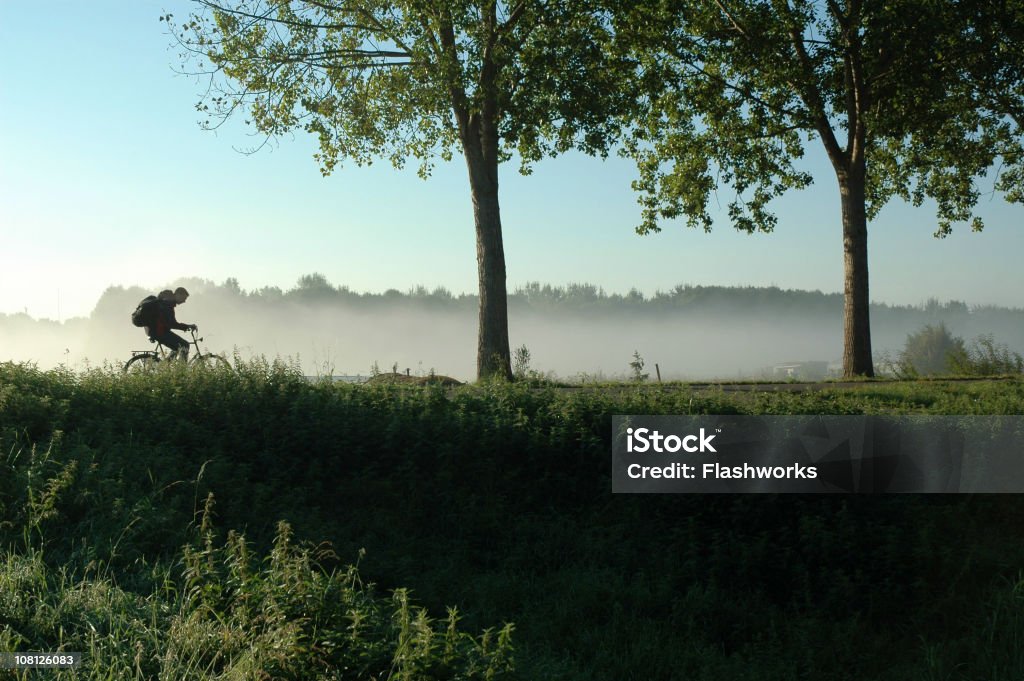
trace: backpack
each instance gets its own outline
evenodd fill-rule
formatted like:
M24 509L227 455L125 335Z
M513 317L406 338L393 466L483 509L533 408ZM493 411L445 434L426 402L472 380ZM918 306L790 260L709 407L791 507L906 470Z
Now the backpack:
M158 300L156 296L150 295L142 299L135 310L131 315L132 324L137 327L151 327L155 325L158 313Z

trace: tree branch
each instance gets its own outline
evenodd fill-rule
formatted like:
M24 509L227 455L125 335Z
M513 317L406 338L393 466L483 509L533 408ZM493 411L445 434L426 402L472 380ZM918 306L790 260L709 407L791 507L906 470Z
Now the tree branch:
M720 10L729 20L735 30L744 37L749 39L750 37L747 33L720 0L714 0L715 4Z
M512 31L525 12L526 2L521 2L515 6L503 24L499 27L498 31L503 34Z
M449 90L452 101L453 112L464 140L471 134L471 125L467 95L464 88L456 79L450 79L449 84ZM448 15L448 10L446 6L439 18L439 40L443 51L441 59L455 65L459 64L458 56L456 47L453 23Z
M804 73L805 87L801 88L800 95L806 105L811 112L814 119L815 127L820 136L832 163L837 168L846 166L846 158L835 137L834 131L829 123L820 91L816 87L816 74L813 62L806 50L798 24L793 19L788 1L783 3L789 22L789 34L799 62Z
M775 105L761 98L750 90L732 82L722 76L711 73L690 58L687 53L673 49L672 54L683 64L703 76L718 83L724 87L736 92L752 102L778 114L790 117L799 120L802 116L802 112L796 111Z
M850 14L847 20L846 34L850 75L849 87L851 87L852 107L848 112L848 156L854 164L858 165L864 160L866 132L864 115L870 107L870 93L864 77L864 67L861 53L862 49L860 31L861 17L860 13L861 7L859 0L851 0Z
M271 17L272 8L268 8L267 13L263 15L255 14L232 8L210 0L194 0L200 4L215 11L230 15L243 17L255 20L307 29L344 30L370 30L370 27L354 24L341 24L333 23L329 24L307 23Z

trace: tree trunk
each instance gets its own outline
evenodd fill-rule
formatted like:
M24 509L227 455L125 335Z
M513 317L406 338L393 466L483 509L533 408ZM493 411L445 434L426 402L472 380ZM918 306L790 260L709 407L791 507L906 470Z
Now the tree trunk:
M874 376L872 356L869 311L870 304L869 289L865 184L865 172L862 163L860 168L854 167L848 172L839 174L843 227L844 267L844 340L843 369L844 377Z
M477 368L478 380L494 377L512 379L508 331L506 275L498 194L498 171L500 151L498 124L501 116L496 93L498 66L494 58L494 46L497 39L497 5L492 3L487 11L487 40L483 55L478 87L479 109L474 110L462 84L454 82L450 87L453 113L458 125L459 135L467 165L473 203L478 265L479 309ZM451 15L446 9L440 16L440 41L451 67L460 68Z
M489 154L480 153L479 145L466 140L464 146L468 169L473 203L477 253L479 296L479 319L477 365L478 380L494 377L512 378L508 330L506 272L498 194L498 158L488 158Z

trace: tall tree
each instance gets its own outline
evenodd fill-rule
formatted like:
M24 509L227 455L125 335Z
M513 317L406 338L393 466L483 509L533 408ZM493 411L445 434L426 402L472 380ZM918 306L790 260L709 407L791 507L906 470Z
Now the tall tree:
M409 158L420 161L419 175L427 178L436 159L450 160L454 149L460 150L467 164L476 235L479 295L478 377L511 376L508 332L506 278L498 188L498 166L518 151L524 173L540 158L575 148L591 153L605 153L625 103L621 64L610 61L608 21L590 0L524 0L509 3L487 0L195 0L201 7L180 25L165 16L184 51L186 70L211 74L211 87L197 108L211 116L207 123L212 126L238 112L247 113L255 128L272 137L298 128L318 136L320 149L315 158L326 175L344 158L361 165L383 156L400 168Z
M971 219L980 192L976 183L1000 158L1011 165L998 186L1006 189L1019 180L1021 128L1011 121L1021 104L1020 72L1011 65L1020 55L991 52L981 32L1001 36L1013 13L971 12L969 3L908 0L883 3L871 0L658 0L640 3L621 2L616 27L619 44L642 61L641 73L649 95L643 99L644 113L627 150L638 161L643 222L638 232L658 231L658 219L685 216L690 226L712 227L707 201L722 183L736 191L728 212L738 230L771 232L777 221L767 204L788 189L807 187L813 179L795 166L807 143L817 140L828 155L840 192L844 258L844 375L873 375L869 314L867 226L889 199L896 195L920 205L927 197L937 202L938 237L947 234L954 222ZM1016 6L1019 21L1020 0L990 0L986 5ZM981 220L973 218L974 229L981 230ZM998 88L982 79L991 75Z

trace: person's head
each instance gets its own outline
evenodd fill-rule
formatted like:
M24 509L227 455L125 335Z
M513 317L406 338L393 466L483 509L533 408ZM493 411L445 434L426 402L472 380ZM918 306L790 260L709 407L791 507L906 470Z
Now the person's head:
M174 302L174 292L168 289L160 292L157 297L161 301Z
M189 296L188 291L183 287L178 287L173 293L173 299L177 304L181 304L185 303Z

